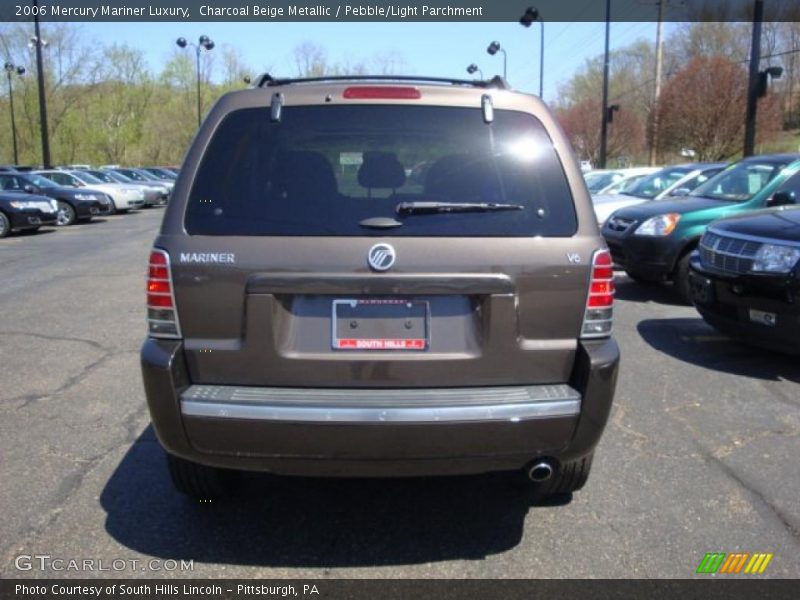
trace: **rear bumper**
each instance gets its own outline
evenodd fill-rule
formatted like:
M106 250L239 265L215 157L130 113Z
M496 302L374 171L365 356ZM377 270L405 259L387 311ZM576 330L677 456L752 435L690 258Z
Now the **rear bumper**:
M590 453L599 440L609 414L620 354L613 339L581 343L571 382L561 385L484 388L345 390L190 385L179 341L146 340L141 355L146 395L157 437L168 452L199 463L228 468L268 471L281 474L328 476L398 476L460 474L519 469L537 457L545 456L568 461Z

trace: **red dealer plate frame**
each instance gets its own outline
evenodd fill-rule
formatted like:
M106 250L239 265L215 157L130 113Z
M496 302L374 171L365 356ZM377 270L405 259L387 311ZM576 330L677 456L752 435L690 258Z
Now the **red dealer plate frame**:
M386 298L368 298L358 299L333 299L331 318L331 344L333 349L339 351L426 351L430 344L430 307L427 301L418 300Z

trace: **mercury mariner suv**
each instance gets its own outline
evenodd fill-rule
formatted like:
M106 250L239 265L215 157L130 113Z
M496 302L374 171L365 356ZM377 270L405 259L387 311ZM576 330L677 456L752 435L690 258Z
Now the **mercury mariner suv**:
M467 474L509 470L524 474L536 493L569 493L584 485L612 403L620 352L611 336L614 286L611 264L578 163L556 120L538 98L509 90L503 80L479 81L380 77L277 80L265 75L250 89L228 93L214 105L187 154L150 257L147 291L148 335L141 352L144 383L154 429L165 450L174 486L190 496L213 497L226 491L237 469L289 475L368 477Z

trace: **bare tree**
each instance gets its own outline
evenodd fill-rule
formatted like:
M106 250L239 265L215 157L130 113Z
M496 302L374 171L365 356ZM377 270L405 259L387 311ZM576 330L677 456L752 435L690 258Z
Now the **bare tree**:
M599 160L601 121L601 101L597 99L586 99L567 109L558 110L557 115L559 121L579 154L589 159L596 164ZM634 112L623 106L615 115L608 127L607 157L612 159L631 158L641 152L644 146L644 129L641 121Z
M744 66L724 57L695 57L665 85L660 102L660 121L662 129L662 149L676 151L686 148L693 150L699 160L724 160L737 154L742 148L748 76ZM759 108L759 138L762 142L774 137L780 127L777 101L761 101Z

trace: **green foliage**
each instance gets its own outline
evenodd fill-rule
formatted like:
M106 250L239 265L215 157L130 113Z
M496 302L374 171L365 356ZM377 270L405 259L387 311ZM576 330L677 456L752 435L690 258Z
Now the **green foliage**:
M57 164L81 163L100 164L179 164L197 129L196 55L191 47L185 50L173 47L158 73L150 73L142 50L126 45L116 44L104 46L86 38L78 25L67 23L44 23L41 37L48 42L43 54L52 163ZM12 78L20 164L41 164L40 126L35 57L27 45L31 34L31 24L0 23L0 59L12 61L27 68L25 76ZM246 64L237 48L222 43L211 53L202 52L200 58L202 112L206 113L221 94L245 87L244 76L255 77L258 72ZM354 60L330 61L325 48L306 42L293 50L292 61L299 76L377 73L396 73L405 66L402 57L395 53L382 54L367 62ZM0 89L0 164L13 162L7 82L3 71Z

